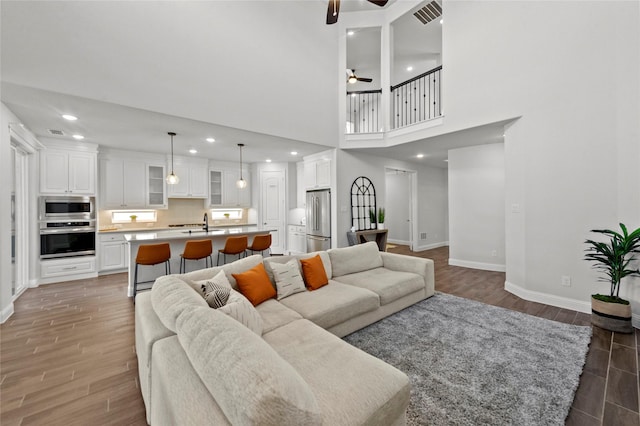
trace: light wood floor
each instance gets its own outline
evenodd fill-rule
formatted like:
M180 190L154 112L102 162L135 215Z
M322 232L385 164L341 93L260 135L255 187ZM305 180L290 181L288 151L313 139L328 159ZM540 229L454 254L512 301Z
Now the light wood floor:
M134 305L126 296L127 274L117 274L87 280L45 285L27 291L15 302L15 313L0 329L0 425L142 425L146 424L143 404L138 385L137 363L134 346ZM572 410L566 423L570 425L640 425L638 410L638 380L636 335L614 334L595 328L590 352ZM524 301L503 290L505 274L447 266L448 248L442 248L413 254L405 247L399 246L389 251L430 258L435 262L436 290L559 321L589 326L589 315Z

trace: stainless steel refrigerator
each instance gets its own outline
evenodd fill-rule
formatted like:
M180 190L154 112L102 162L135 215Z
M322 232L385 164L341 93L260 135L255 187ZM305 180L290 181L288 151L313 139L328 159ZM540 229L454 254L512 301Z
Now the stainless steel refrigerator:
M311 252L330 249L331 247L331 212L330 189L323 190L307 191L306 196L306 220L307 252Z

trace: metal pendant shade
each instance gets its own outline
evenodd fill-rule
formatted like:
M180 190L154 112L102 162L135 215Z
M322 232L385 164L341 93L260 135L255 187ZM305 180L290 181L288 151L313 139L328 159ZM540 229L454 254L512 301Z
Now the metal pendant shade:
M174 168L173 170L174 164L173 142L173 137L176 136L176 132L168 132L168 136L169 134L171 138L171 171L169 175L167 175L166 180L167 184L173 185L178 183L179 182L179 178L174 172Z
M242 153L242 149L244 145L244 144L239 143L238 145L240 153L240 178L237 182L236 180L236 185L238 189L243 189L247 187L247 181L243 179L243 170Z

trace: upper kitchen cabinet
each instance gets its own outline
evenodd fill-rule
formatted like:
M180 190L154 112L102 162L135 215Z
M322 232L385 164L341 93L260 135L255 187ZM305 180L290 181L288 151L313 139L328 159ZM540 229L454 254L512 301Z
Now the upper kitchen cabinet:
M166 177L166 169L164 165L156 164L147 164L146 171L147 192L146 197L146 205L148 208L161 209L168 209Z
M305 189L313 189L330 188L331 184L331 159L321 158L319 159L305 160L304 165L304 173Z
M251 203L251 184L243 189L237 188L236 183L240 176L239 170L235 167L218 167L209 170L209 207L250 207ZM247 182L251 182L249 168L243 168L243 177Z
M203 159L180 157L175 157L173 169L179 180L178 184L168 185L168 198L208 198L208 161Z
M121 209L146 208L146 194L147 190L146 177L146 163L142 160L130 160L118 158L100 158L100 204L103 209Z
M92 144L84 144L77 149L60 149L58 143L45 143L46 149L40 152L40 193L45 194L92 195L96 194L96 171L97 157L96 146Z

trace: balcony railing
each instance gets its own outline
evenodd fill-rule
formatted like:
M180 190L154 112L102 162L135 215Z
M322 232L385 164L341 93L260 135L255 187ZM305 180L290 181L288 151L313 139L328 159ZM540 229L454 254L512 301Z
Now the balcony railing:
M441 75L442 65L435 68L398 85L391 87L391 92L392 126L394 129L403 127L424 121L441 116Z
M368 91L359 91L347 92L347 111L346 128L345 133L349 134L356 133L370 133L381 132L383 127L383 123L380 119L381 99L382 90L370 90Z

